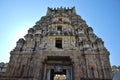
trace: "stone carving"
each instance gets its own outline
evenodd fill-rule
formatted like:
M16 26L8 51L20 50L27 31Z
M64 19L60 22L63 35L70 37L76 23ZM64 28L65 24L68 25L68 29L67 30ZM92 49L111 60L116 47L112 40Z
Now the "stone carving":
M111 80L110 74L111 70L109 59L109 53L105 47L104 48L104 43L101 38L100 38L94 34L93 29L86 24L85 20L82 19L81 16L77 15L75 8L76 7L70 8L61 8L63 7L55 9L49 8L48 9L47 14L40 19L40 20L36 22L35 26L34 26L28 30L28 33L23 37L26 39L19 39L15 48L10 54L11 54L10 60L7 71L6 70L5 77L11 79L15 78L17 80L21 79L26 80L34 80L32 79L41 80L47 80L45 79L53 80L53 76L51 75L55 75L54 67L55 66L59 65L63 66L63 70L62 74L69 74L65 76L71 80L94 80L92 79L99 80ZM47 73L49 69L51 73Z

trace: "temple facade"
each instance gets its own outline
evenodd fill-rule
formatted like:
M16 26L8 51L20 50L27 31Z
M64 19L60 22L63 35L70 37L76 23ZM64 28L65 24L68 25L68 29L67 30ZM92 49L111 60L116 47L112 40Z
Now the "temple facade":
M49 8L49 6L46 15L44 16L38 21L36 23L33 27L29 29L27 34L24 37L24 39L22 38L18 40L15 48L11 51L9 64L6 73L3 75L7 78L13 80L111 80L110 73L111 73L111 69L109 57L109 53L105 47L104 44L103 40L94 34L93 29L86 24L85 20L82 19L76 12L75 7L69 8Z

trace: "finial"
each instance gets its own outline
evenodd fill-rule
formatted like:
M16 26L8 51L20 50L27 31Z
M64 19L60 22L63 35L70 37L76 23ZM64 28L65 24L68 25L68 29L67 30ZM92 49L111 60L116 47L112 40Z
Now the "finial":
M59 10L59 7L57 7L57 10Z
M66 8L69 10L69 7Z
M48 15L52 14L51 13L51 8L48 7L47 14Z
M72 13L75 14L76 14L75 5L72 9Z
M56 8L53 9L56 10Z
M66 10L66 7L64 7L64 10Z
M60 8L62 11L62 6Z

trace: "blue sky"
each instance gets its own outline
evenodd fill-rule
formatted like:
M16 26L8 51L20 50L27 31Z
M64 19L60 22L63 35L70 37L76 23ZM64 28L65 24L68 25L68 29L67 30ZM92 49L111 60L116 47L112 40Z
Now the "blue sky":
M104 42L105 47L107 48L110 53L110 59L111 65L120 65L120 0L0 0L0 62L9 62L10 52L16 45L16 41L20 38L24 37L24 36L27 32L28 29L35 25L35 24L41 17L46 15L47 7L55 8L60 7L71 7L75 6L77 14L79 14L86 22L89 26L93 28L95 34L103 40Z

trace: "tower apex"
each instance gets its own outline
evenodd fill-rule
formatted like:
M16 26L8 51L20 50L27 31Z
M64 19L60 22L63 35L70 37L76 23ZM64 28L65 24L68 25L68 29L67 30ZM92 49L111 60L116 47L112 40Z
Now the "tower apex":
M50 15L57 12L63 12L71 14L72 12L72 14L76 14L75 6L71 7L73 8L66 7L68 8L64 7L60 6L62 7L52 8L48 7L47 11L47 15Z

